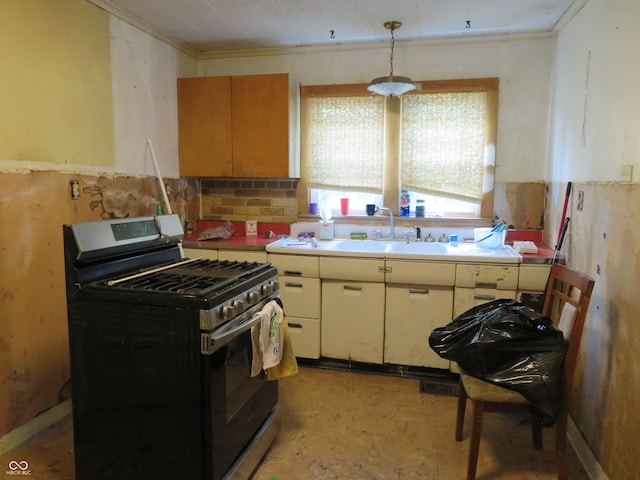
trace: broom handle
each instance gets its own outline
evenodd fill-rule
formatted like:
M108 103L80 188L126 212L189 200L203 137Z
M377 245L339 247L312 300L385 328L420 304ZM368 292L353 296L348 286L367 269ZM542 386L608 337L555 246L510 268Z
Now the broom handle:
M571 192L572 187L572 183L568 182L567 184L564 203L561 219L557 243L561 243L561 238L563 235L562 231L565 221L568 204Z

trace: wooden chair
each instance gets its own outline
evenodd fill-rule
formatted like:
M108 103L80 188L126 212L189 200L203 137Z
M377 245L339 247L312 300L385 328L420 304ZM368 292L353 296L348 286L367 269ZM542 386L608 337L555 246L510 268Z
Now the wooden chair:
M556 433L555 438L557 479L567 480L566 443L566 435L568 411L567 400L576 365L578 352L587 311L595 281L589 276L556 263L552 265L546 289L542 313L552 319L555 325L562 330L568 343L564 364L564 375L561 405L555 423ZM467 480L475 480L484 412L525 412L532 416L532 432L534 448L542 450L542 435L540 423L535 420L537 416L526 399L517 392L497 386L466 374L461 370L455 436L456 441L462 440L466 403L467 397L471 402L473 409L471 433L467 469Z

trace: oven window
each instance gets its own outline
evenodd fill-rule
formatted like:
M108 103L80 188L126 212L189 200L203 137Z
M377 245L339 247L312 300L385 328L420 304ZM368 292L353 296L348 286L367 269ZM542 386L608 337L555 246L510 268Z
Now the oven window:
M225 372L226 400L226 411L228 420L232 418L259 389L264 381L263 379L264 373L251 378L252 353L252 348L250 330L242 334L227 344L227 349L224 368Z

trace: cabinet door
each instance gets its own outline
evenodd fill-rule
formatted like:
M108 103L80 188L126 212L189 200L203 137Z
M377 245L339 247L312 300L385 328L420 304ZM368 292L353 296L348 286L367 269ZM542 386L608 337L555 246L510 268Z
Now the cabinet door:
M233 177L271 177L280 178L289 176L289 83L288 74L279 74L275 75L232 76L232 116L231 120L233 136Z
M428 341L429 336L434 329L448 324L452 319L453 287L406 285L388 285L386 289L386 303L384 357L385 363L390 363L414 366L437 368L449 368L449 361L438 356L430 347Z
M322 286L321 350L323 356L333 358L378 364L383 364L383 358L385 291L384 283L323 281Z
M518 290L543 291L545 290L551 267L550 265L520 265L519 274Z
M178 78L178 122L180 174L184 176L232 176L231 89L231 77L202 77L200 78Z

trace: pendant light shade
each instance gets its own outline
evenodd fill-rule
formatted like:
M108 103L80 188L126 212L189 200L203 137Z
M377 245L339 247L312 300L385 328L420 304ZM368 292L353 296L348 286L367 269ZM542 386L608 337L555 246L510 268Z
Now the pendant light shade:
M394 31L402 25L400 21L388 21L384 23L384 27L391 31L391 45L390 68L390 72L389 76L374 78L368 86L368 90L374 93L386 96L399 96L415 89L415 85L409 77L397 76L393 76L393 69L394 47L395 42L394 35Z

